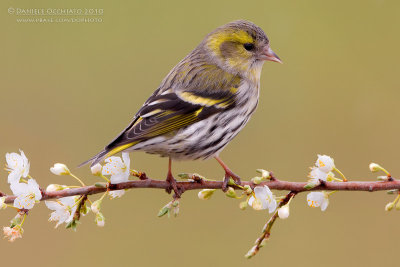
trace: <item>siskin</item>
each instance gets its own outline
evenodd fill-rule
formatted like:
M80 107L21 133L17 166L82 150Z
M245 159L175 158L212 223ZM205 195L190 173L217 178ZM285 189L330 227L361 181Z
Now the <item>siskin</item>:
M134 151L138 150L169 157L169 163L167 179L171 187L179 197L180 193L171 171L171 159L184 160L191 160L215 158L225 170L225 177L222 189L226 189L230 178L240 185L240 178L230 170L226 164L219 158L219 154L224 148L240 131L246 124L257 107L259 97L260 77L263 64L267 60L281 63L280 58L271 50L269 40L262 29L249 21L240 20L231 22L216 29L207 35L199 45L174 67L165 78L157 89L138 111L129 125L109 144L102 151L82 165L91 162L91 167L108 157L122 151Z

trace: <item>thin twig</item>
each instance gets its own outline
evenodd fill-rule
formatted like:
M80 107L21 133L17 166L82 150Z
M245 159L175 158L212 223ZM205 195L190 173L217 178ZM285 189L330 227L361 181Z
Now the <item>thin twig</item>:
M278 180L262 182L259 186L267 185L270 189L292 191L297 193L305 191L325 190L330 191L336 190L337 191L376 191L400 189L400 180L388 181L383 182L379 181L369 182L364 181L354 182L327 182L318 186L308 190L303 187L308 183L304 182L293 182ZM97 187L93 185L78 188L74 188L57 191L47 192L43 192L42 200L52 199L78 195L91 195L101 193L106 191L107 187ZM170 187L170 184L164 180L157 180L151 179L146 176L147 179L131 181L113 185L110 187L110 191L123 189L144 188L166 189ZM201 183L197 182L191 182L185 181L181 182L177 182L177 188L183 191L205 189L221 189L223 182L221 181L215 181L203 180ZM6 197L5 203L12 203L16 197L12 195L5 195ZM254 188L256 185L248 181L242 181L241 186L248 185Z
M266 223L263 228L262 233L262 235L256 240L255 244L245 256L246 258L250 258L257 254L259 250L265 243L269 238L271 231L273 225L278 217L278 212L279 208L280 208L288 203L290 199L294 197L297 193L297 192L292 191L286 195L284 199L282 199L275 211L274 213Z

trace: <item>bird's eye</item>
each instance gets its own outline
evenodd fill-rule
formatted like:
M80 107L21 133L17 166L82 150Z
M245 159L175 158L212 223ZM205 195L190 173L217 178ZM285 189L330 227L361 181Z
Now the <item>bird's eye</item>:
M243 45L246 50L249 51L253 50L255 47L253 43L246 43Z

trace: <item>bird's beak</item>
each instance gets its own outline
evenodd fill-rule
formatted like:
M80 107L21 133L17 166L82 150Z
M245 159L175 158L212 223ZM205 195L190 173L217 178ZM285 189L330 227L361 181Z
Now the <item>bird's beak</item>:
M263 50L261 57L262 60L277 62L282 64L283 63L279 57L278 56L278 55L273 52L269 45L267 45Z

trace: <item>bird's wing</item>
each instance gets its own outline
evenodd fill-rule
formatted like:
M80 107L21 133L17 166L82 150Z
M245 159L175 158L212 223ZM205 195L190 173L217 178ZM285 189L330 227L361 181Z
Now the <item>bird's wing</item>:
M214 114L235 106L236 87L232 87L227 89L215 90L213 92L201 90L174 90L170 89L162 92L153 94L145 103L143 107L138 112L129 126L115 139L104 149L108 151L107 156L114 154L142 141L161 135L169 133L209 117Z

